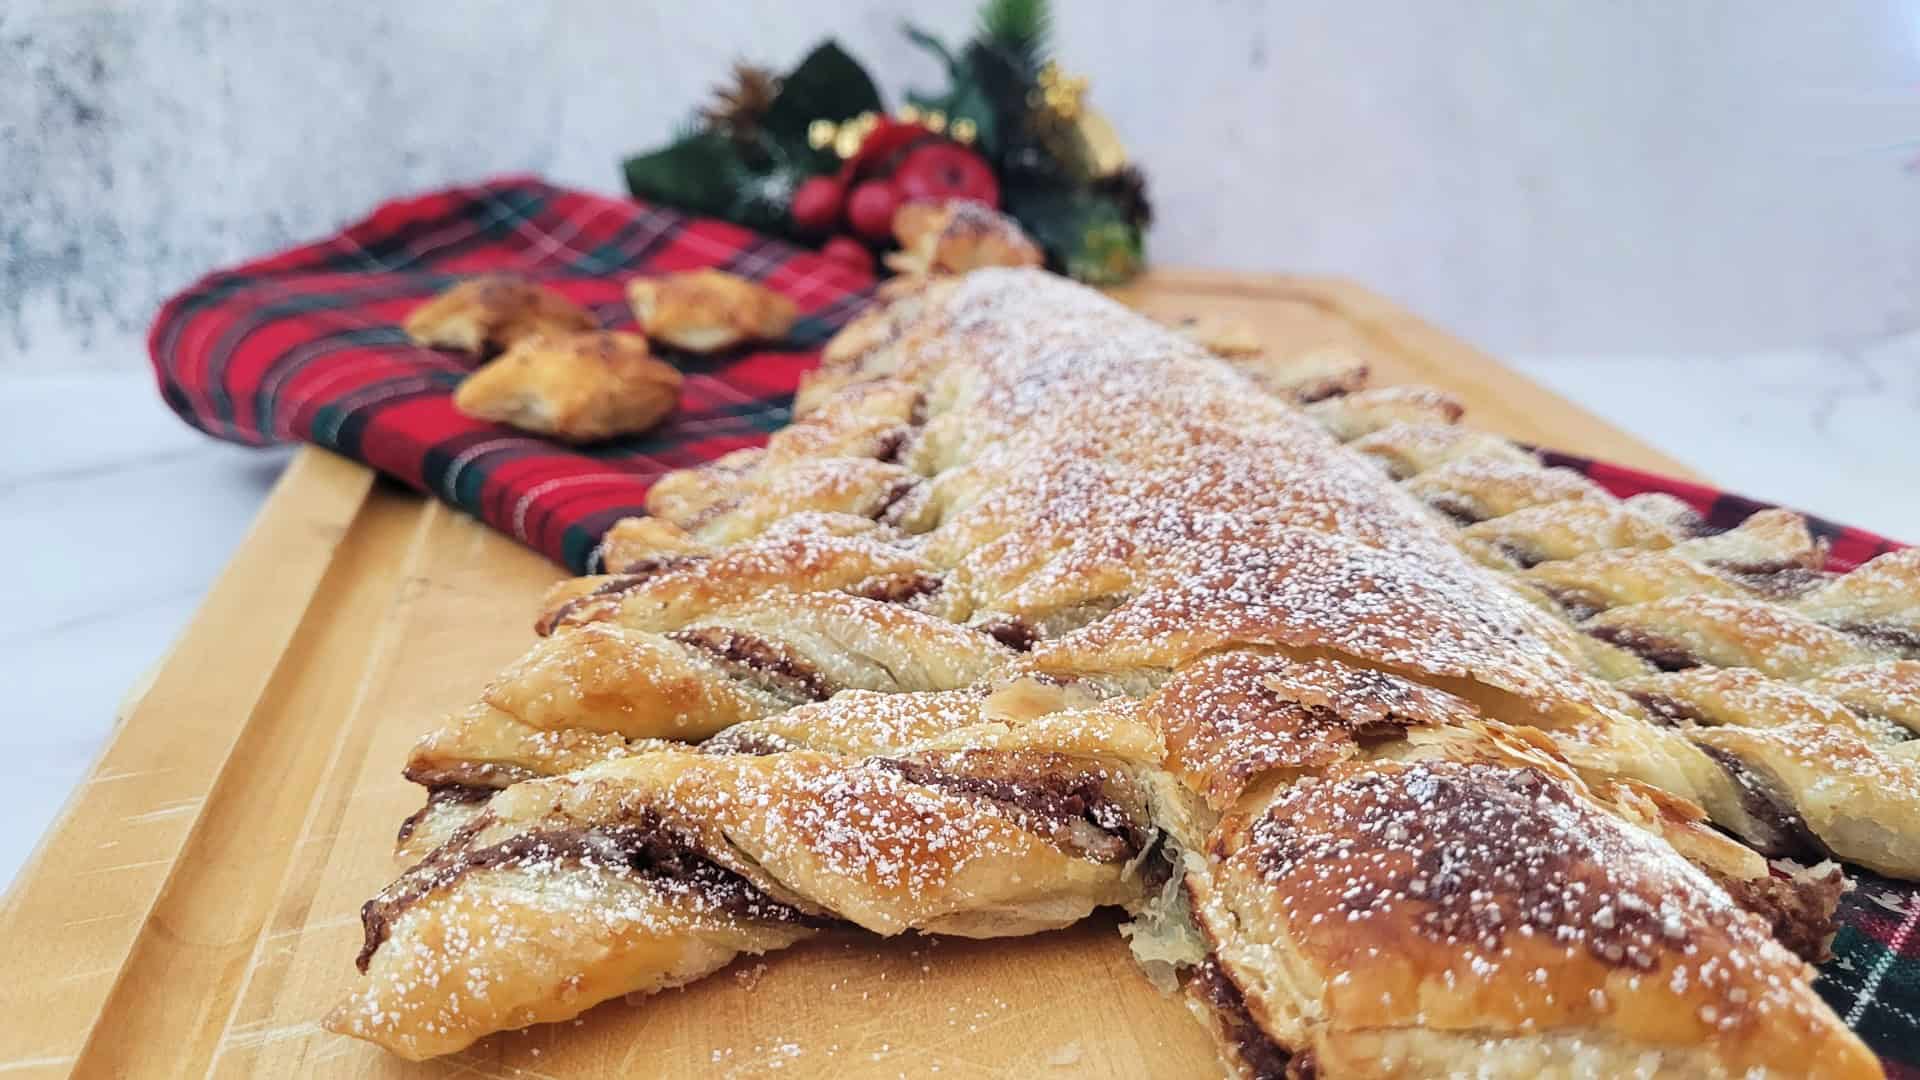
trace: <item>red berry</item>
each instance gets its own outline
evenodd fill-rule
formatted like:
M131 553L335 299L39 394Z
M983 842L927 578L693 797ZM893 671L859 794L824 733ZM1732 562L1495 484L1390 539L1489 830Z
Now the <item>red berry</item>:
M848 200L848 218L855 232L869 240L883 240L890 236L893 216L902 200L893 183L885 180L868 180L854 186Z
M913 149L900 162L892 177L904 200L970 199L998 208L1000 195L999 185L991 169L979 155L952 142L934 142Z
M790 214L796 228L805 233L823 233L831 231L840 218L843 200L841 186L833 177L817 176L804 181L795 189L790 208Z
M871 273L873 268L873 258L866 246L849 236L841 235L830 238L821 249L822 256L862 272Z
M846 169L851 174L866 176L883 173L891 157L919 139L934 137L928 129L917 123L905 123L882 117L862 142L855 155L847 160Z

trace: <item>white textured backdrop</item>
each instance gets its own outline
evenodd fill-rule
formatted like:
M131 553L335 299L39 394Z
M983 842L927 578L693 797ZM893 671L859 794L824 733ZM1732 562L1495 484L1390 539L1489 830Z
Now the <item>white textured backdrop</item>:
M1700 0L1672 3L1426 0L1391 3L1058 2L1058 48L1150 172L1161 218L1150 251L1164 263L1334 271L1356 276L1492 348L1511 353L1727 352L1767 347L1852 348L1920 327L1920 85L1920 3ZM509 170L534 170L570 184L616 191L619 155L658 142L738 56L784 66L829 32L867 62L890 92L938 73L895 32L901 16L956 36L972 21L972 3L693 3L331 0L313 3L0 1L0 366L11 371L130 367L142 362L141 333L160 297L213 266L318 234L398 193Z

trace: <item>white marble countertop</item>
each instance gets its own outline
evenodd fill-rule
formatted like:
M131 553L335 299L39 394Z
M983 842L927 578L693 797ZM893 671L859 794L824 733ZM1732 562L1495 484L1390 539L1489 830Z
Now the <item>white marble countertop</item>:
M0 721L0 789L10 793L11 811L0 817L0 883L12 879L110 734L118 705L165 653L240 540L289 455L285 450L251 451L214 442L187 428L165 408L144 375L18 377L0 386L0 574L0 678L10 690ZM1920 333L1858 349L1719 356L1515 357L1513 365L1734 490L1909 540L1920 540L1920 442Z

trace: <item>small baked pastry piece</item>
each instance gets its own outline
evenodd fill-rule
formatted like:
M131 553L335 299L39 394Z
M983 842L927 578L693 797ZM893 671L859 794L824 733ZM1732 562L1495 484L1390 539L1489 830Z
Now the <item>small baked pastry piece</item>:
M889 267L901 275L953 275L984 267L1040 267L1044 261L1043 253L1012 218L974 200L952 199L941 201L914 201L903 204L894 215L892 229L901 249L884 257Z
M693 352L708 353L728 349L749 341L774 341L787 336L799 314L796 305L782 294L748 279L717 269L703 269L651 278L637 278L627 284L627 298L647 338Z
M551 289L520 278L498 274L466 279L411 312L402 325L410 338L421 345L464 351L486 361L533 334L562 334L599 329L593 314Z
M603 331L562 335L538 335L522 339L496 360L466 378L455 391L454 404L463 414L576 443L593 442L647 431L666 417L677 405L682 381L679 371L651 357L645 338L629 333Z

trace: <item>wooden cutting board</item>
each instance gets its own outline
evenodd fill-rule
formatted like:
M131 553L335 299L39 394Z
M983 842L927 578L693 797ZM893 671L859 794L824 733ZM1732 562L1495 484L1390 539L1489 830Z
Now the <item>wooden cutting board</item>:
M611 1002L576 1022L497 1036L453 1058L415 1066L318 1029L315 1021L357 981L358 906L394 875L393 830L422 798L398 773L406 748L441 715L470 701L484 682L531 643L534 600L562 571L455 510L376 479L361 466L310 448L287 471L228 568L0 908L0 1071L12 1076L145 1074L505 1076L782 1074L807 1076L1218 1075L1209 1039L1176 1001L1157 994L1135 970L1108 917L1038 938L986 942L910 937L885 941L849 935L742 962L703 982L632 1006ZM1156 315L1226 314L1246 319L1278 350L1340 342L1370 359L1379 383L1420 382L1444 388L1469 404L1469 421L1512 437L1678 475L1689 470L1359 287L1329 280L1158 270L1119 295Z

